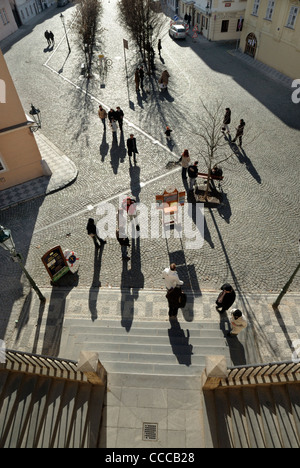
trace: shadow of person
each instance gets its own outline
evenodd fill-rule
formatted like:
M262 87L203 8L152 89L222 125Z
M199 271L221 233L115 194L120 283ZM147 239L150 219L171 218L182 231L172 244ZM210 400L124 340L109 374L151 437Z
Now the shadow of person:
M102 141L99 148L100 153L101 157L101 161L104 162L105 158L105 157L108 153L109 146L106 139L106 130L104 130L103 133L102 137Z
M230 322L226 313L220 314L220 327L227 342L228 348L229 348L230 358L234 366L243 365L247 364L246 356L244 347L242 343L238 340L237 336L228 336L228 332L231 330Z
M96 320L98 317L97 304L97 300L99 289L101 286L100 275L102 255L104 246L99 247L101 248L95 248L94 259L94 268L92 284L89 291L89 309L91 316L92 321Z
M124 136L124 132L122 132L120 133L119 148L119 153L120 163L123 163L126 157L127 152L125 144Z
M187 366L191 366L191 357L193 353L192 351L193 347L189 342L190 335L188 328L186 337L183 329L182 329L176 317L176 318L169 318L171 328L168 329L168 334L170 343L173 353L176 357L179 364L182 364Z
M114 134L112 139L112 143L110 152L111 158L111 165L113 169L114 174L116 174L118 173L119 161L119 155L117 138L115 134Z
M125 328L128 333L131 328L133 320L134 314L134 297L130 287L130 274L128 270L128 264L127 260L123 259L122 271L121 280L121 326Z

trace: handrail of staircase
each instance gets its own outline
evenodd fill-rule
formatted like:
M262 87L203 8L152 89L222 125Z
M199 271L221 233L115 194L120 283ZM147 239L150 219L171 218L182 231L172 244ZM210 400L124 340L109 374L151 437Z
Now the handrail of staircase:
M227 378L221 380L221 385L223 386L244 384L267 383L300 381L300 359L297 360L265 363L260 363L228 367L228 373Z
M9 349L5 349L5 363L0 366L11 370L20 371L31 373L71 379L72 380L83 380L83 373L77 370L77 362L73 360L31 353Z

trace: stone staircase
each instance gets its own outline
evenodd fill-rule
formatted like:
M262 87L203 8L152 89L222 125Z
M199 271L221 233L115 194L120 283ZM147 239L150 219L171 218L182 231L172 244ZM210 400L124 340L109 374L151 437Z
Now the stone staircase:
M208 322L180 322L176 320L166 320L162 321L152 320L148 321L144 320L135 321L123 320L106 320L94 321L76 318L67 318L64 322L63 337L60 350L60 355L71 359L77 359L81 350L90 350L99 353L99 358L107 373L142 374L188 376L200 375L205 367L205 357L212 354L225 355L228 359L228 365L231 364L228 345L218 323Z
M105 393L105 386L94 385L82 380L71 380L48 375L42 375L2 368L0 372L0 448L93 448L98 447L100 437L102 410Z
M292 379L282 376L275 382L270 382L263 384L252 385L220 386L213 390L203 391L204 411L204 420L206 425L205 436L205 446L211 448L300 448L300 385L298 372L297 379Z

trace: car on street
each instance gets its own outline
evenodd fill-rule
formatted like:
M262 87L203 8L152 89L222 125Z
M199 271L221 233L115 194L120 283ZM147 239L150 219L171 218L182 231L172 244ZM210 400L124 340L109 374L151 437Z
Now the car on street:
M69 0L57 0L57 7L61 7L67 5L69 2Z
M175 39L186 39L186 30L183 24L172 24L169 29L169 36Z

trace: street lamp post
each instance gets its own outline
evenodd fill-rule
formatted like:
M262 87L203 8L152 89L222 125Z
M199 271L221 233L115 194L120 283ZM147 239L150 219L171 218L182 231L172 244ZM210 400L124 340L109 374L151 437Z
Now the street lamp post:
M39 297L40 301L45 302L46 298L44 297L36 284L25 268L22 262L22 258L20 254L16 252L15 244L11 235L11 230L7 229L0 225L0 246L5 250L9 252L14 262L18 262L22 270L26 276L34 290L35 290Z
M210 25L211 9L211 0L208 0L207 5L205 9L206 9L206 13L208 17L208 22L207 35L207 39L210 40L209 37Z
M32 103L31 105L31 109L29 112L31 116L32 116L35 123L35 125L31 125L30 128L31 131L34 132L39 129L41 128L41 121L40 110L36 108L35 107Z
M64 27L67 43L68 45L69 53L71 53L71 50L69 42L67 33L65 23L65 19L63 14L61 12L60 16L62 23Z

